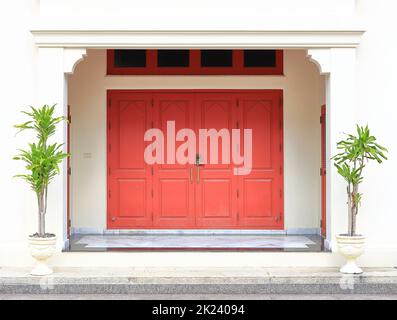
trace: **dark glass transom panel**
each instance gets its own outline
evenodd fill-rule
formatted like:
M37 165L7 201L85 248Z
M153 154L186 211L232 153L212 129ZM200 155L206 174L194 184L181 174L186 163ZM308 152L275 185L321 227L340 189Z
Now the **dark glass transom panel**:
M201 67L232 67L233 65L233 54L232 50L201 50Z
M189 50L158 50L157 53L157 63L158 67L189 67L190 55L190 54Z
M276 65L276 50L244 50L244 67L275 67Z
M114 66L117 67L142 67L142 68L146 67L146 50L115 50L114 53Z

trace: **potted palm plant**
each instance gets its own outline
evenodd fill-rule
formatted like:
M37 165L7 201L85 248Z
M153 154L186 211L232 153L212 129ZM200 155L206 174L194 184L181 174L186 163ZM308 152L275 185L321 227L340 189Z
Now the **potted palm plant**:
M387 149L376 142L377 139L371 135L368 126L362 126L356 125L357 135L347 134L345 139L338 142L337 149L341 151L332 158L339 174L343 177L347 184L348 227L348 234L341 234L336 237L339 252L346 258L347 262L340 270L343 273L354 274L363 273L356 263L356 259L364 252L365 236L357 234L356 225L356 220L363 195L359 191L359 187L363 180L363 172L368 162L373 161L381 163L388 158L385 155Z
M22 111L29 118L27 122L15 126L19 131L30 130L36 134L36 141L29 144L25 150L19 150L19 154L13 158L16 160L24 161L26 172L15 176L24 179L35 193L37 199L38 213L38 232L28 237L32 256L36 259L37 263L36 267L32 270L31 274L41 276L50 274L53 272L46 264L47 259L52 256L56 248L56 235L46 232L46 228L45 219L47 211L47 198L49 185L55 176L60 173L59 165L69 154L62 152L63 144L55 143L49 144L48 139L56 133L56 125L67 119L64 117L54 117L55 106L44 105L40 108L31 107L30 111Z

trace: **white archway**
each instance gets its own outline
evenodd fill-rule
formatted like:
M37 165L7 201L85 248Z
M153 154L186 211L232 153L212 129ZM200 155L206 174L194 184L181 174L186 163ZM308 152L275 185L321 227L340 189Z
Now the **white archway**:
M356 102L355 77L356 49L364 32L359 30L326 31L166 31L103 31L33 30L32 34L39 49L39 100L59 104L58 113L66 116L67 104L67 82L66 75L73 73L76 64L84 58L87 48L166 48L170 49L185 48L206 48L229 49L243 48L262 49L266 48L279 49L307 49L309 58L319 67L320 73L326 75L326 96L328 125L327 132L327 152L328 158L336 152L335 143L341 132L355 122ZM343 183L328 161L327 166L328 177L327 182L327 242L330 247L333 237L344 230L345 193ZM50 200L50 206L57 209L57 213L50 216L48 224L59 234L63 235L59 243L60 249L66 240L66 195L67 167L62 165L63 175L55 181ZM66 128L55 137L60 141L66 141Z

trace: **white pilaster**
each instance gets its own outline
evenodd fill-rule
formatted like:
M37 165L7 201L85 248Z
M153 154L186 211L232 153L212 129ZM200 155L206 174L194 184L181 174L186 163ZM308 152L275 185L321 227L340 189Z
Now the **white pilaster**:
M67 83L64 72L64 48L39 48L39 102L40 106L47 104L51 105L56 104L56 116L67 115ZM65 160L60 167L61 174L56 177L52 182L49 188L48 205L46 219L46 231L57 235L58 239L58 250L62 249L63 244L66 239L66 195L67 197L66 178L67 170ZM54 137L51 142L55 141L59 143L65 143L67 138L66 129L65 124L59 126Z
M319 67L320 73L326 76L327 133L326 143L327 147L327 187L327 243L331 245L332 250L336 252L335 241L335 235L347 232L347 206L346 185L344 181L337 172L330 158L337 153L336 144L343 137L343 133L350 132L355 129L356 117L356 84L355 80L356 72L356 52L355 48L330 48L326 49L312 49L308 50L308 57Z
M67 74L73 73L76 64L83 59L86 53L85 49L73 48L63 49L65 48L38 48L39 58L39 86L38 105L42 105L47 104L51 105L56 104L56 116L67 116ZM48 207L46 220L47 228L47 232L54 233L58 236L58 250L61 250L67 238L67 169L66 160L60 165L61 174L54 179L49 188ZM64 143L64 150L66 153L67 147L67 125L65 121L58 128L52 142Z
M327 113L328 125L327 132L328 156L331 157L337 153L336 142L343 138L343 133L349 133L355 130L356 118L356 50L353 48L335 49L337 48L330 49L331 59L331 72L327 84ZM347 232L348 223L347 203L346 184L330 160L327 165L328 178L327 185L328 190L327 195L328 199L327 204L330 216L330 231L331 243L335 243L335 235ZM336 246L332 244L332 250L336 252Z

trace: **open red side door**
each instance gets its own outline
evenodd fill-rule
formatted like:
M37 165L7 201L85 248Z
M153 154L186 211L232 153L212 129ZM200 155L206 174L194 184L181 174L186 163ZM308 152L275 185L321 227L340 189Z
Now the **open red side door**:
M321 108L321 115L320 119L321 127L321 165L320 169L321 181L321 232L322 236L326 237L326 161L326 107L324 104Z
M71 168L70 157L68 157L67 160L67 235L68 239L69 239L71 232L70 233L71 226L70 205L70 187ZM70 149L71 142L70 144L71 139L70 130L71 120L71 116L70 107L68 104L67 111L67 116L68 120L67 125L67 153L70 154L71 148Z

